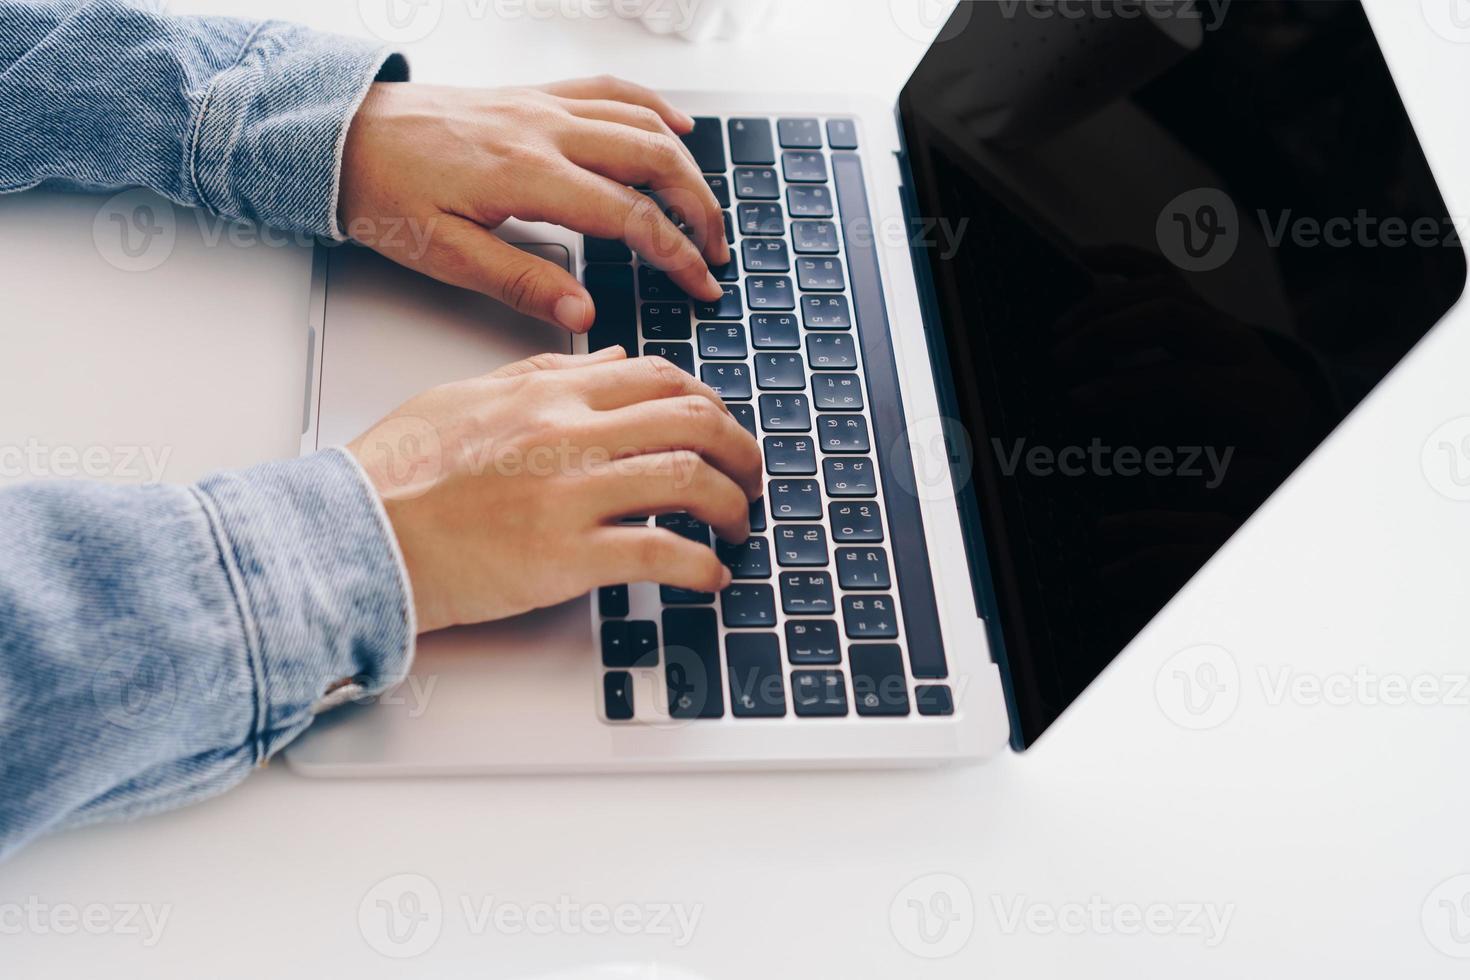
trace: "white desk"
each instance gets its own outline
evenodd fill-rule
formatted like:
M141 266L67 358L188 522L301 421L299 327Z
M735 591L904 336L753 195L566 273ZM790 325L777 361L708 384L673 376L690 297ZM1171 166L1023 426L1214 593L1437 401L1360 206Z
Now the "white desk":
M148 949L139 935L0 934L0 976L18 977L516 976L611 959L663 962L714 977L1021 977L1464 976L1465 964L1434 947L1420 922L1448 923L1432 889L1470 870L1470 694L1452 688L1470 669L1470 506L1438 495L1421 469L1421 447L1440 423L1470 413L1470 306L1464 306L1030 753L978 768L926 773L313 782L272 767L229 795L170 816L45 839L0 869L0 911L10 903L135 903L169 911L160 942ZM183 249L154 276L128 276L100 263L89 234L97 202L32 198L0 202L6 352L0 356L0 442L170 446L169 480L295 451L308 255L293 249ZM690 47L615 21L470 18L486 5L447 0L444 25L411 51L419 80L492 84L611 70L664 87L852 87L891 97L923 47L896 29L882 0L804 2L786 33L734 46ZM1374 0L1375 23L1457 214L1470 214L1470 44L1450 44L1427 27L1416 0ZM701 906L692 941L679 949L670 935L479 932L460 898L527 905L561 900L588 909L632 902ZM401 872L427 876L444 899L441 935L422 958L396 962L374 951L358 928L358 905L376 882ZM1228 648L1240 672L1233 717L1206 732L1178 728L1155 698L1155 678L1174 652L1204 642ZM952 958L930 961L909 953L890 928L890 905L910 924L903 886L933 872L958 876L974 899L973 936ZM1381 678L1428 678L1450 702L1428 705L1272 703L1279 670L1317 678L1361 669ZM360 32L356 3L307 6L278 0L180 0L178 8L309 18L316 26ZM1207 925L1128 935L1128 903L1186 914L1191 902L1231 915L1221 943L1208 946ZM170 276L217 280L219 306L185 310L167 302ZM1096 900L1113 905L1112 917L1046 929L1045 913Z

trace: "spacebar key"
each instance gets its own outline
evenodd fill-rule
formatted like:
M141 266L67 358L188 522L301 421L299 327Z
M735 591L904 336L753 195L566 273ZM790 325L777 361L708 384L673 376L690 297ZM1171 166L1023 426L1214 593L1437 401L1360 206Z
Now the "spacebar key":
M589 351L595 351L616 345L622 346L629 357L637 356L637 303L631 266L621 264L609 265L594 264L586 266L585 283L595 307L595 319L589 334Z
M668 608L663 611L662 622L665 651L665 672L669 703L669 714L675 718L718 718L724 715L723 684L720 666L718 630L715 611L710 608Z

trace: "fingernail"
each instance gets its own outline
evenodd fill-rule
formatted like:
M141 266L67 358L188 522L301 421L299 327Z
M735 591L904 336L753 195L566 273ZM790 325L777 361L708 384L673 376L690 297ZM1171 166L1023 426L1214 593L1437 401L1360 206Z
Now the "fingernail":
M681 110L675 109L676 118L682 127L692 129L695 125L693 117Z
M575 332L583 332L587 327L587 322L590 311L588 302L584 297L573 294L569 294L560 298L554 306L554 315L558 323L568 330Z

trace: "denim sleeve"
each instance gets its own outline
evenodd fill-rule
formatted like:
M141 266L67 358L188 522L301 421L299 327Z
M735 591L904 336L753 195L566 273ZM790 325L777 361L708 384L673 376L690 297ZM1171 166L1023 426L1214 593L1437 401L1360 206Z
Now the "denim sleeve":
M337 217L341 156L349 123L374 80L406 80L408 67L402 57L364 41L316 32L284 22L257 22L221 17L173 17L156 13L135 0L0 0L0 193L39 187L82 190L146 187L182 205L202 208L221 216L339 239L343 238Z
M386 515L356 461L339 449L210 477L193 486L122 487L78 482L22 484L0 493L0 860L47 831L100 820L132 817L192 802L230 787L306 729L325 693L349 681L367 695L381 692L404 678L410 661L415 628L408 582Z

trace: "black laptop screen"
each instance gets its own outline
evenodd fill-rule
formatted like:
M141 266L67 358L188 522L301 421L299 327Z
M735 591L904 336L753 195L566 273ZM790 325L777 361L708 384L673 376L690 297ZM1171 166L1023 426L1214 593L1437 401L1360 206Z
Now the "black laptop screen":
M1466 282L1463 251L1361 5L1333 0L1160 3L963 1L901 94L900 111L908 155L916 267L930 297L938 372L955 424L948 427L977 594L1012 690L1018 745L1036 738L1458 299Z

